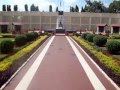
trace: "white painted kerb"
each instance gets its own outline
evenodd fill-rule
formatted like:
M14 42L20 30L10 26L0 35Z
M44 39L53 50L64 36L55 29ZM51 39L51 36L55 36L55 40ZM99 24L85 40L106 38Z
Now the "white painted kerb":
M27 89L29 85L32 80L32 79L34 76L36 72L39 67L41 62L42 62L42 58L43 59L45 55L48 50L48 49L50 46L52 42L55 37L54 35L47 44L43 50L40 54L32 65L22 79L15 89L16 90L27 90Z
M73 43L70 39L66 36L67 39L70 44L78 59L83 68L91 83L95 90L106 90L106 89L102 83L101 82L93 71L83 57Z

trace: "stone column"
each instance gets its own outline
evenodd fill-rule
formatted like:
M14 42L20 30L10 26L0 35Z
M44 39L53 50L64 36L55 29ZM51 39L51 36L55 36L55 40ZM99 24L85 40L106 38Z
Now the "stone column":
M89 23L89 29L91 32L91 18L90 16Z
M95 33L99 34L99 26L97 26L97 32Z
M119 28L119 35L120 33L120 26Z
M30 18L29 26L30 24L29 29L30 31L31 29L31 14L29 10L29 20Z
M52 25L51 20L51 13L50 16L50 29L52 28L51 25L52 27L51 23Z
M104 34L106 34L106 27L104 25Z
M40 19L39 17L40 21L40 28L39 28L41 32L41 25L42 27L41 22L41 12L40 14Z
M111 34L113 34L113 27L111 25Z

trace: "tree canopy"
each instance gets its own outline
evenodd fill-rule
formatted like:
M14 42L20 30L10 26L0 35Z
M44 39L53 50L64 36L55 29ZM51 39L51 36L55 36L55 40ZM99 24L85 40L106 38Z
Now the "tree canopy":
M14 11L18 11L18 6L16 5L14 5Z
M71 6L70 7L70 12L79 12L79 7L76 5L75 7Z
M25 5L24 8L25 6L25 11L28 11L28 5L26 3Z
M2 7L2 11L6 11L6 5L3 5Z
M57 13L59 10L57 5L56 10Z
M114 0L109 6L108 11L111 13L120 13L120 1L118 1Z
M39 11L39 9L37 5L36 7L33 3L30 8L30 11Z
M86 2L86 4L84 8L82 6L81 11L82 12L89 12L102 13L120 13L120 0L119 1L117 0L112 0L114 1L110 3L109 7L106 7L101 1L97 1L85 0Z
M92 1L94 2L90 1L87 1L87 3L84 8L81 9L82 13L83 11L86 12L96 12L97 13L106 12L106 8L102 2L100 1Z
M52 7L52 5L49 5L49 12L53 12Z
M11 11L11 5L7 5L7 11Z

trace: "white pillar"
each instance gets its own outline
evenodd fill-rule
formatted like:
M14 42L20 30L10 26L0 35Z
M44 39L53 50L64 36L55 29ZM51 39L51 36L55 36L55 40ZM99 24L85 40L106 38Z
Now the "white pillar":
M106 27L104 25L104 29L103 33L106 34Z
M113 34L113 27L111 27L111 34Z
M52 26L51 23L52 25L51 20L51 13L50 16L50 25L49 29L52 29Z
M97 34L99 34L99 26L97 26Z
M119 35L120 33L120 26L119 28Z

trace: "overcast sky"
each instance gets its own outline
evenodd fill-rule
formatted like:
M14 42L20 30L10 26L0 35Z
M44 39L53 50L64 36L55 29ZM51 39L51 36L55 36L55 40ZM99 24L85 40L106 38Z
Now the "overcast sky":
M12 10L13 10L13 5L18 5L19 12L20 11L24 11L24 5L27 4L28 4L28 5L30 9L31 4L35 4L35 5L39 6L39 10L42 11L48 11L49 9L49 5L52 5L53 7L53 9L54 11L57 6L61 7L60 6L60 0L0 0L0 12L2 10L2 6L3 4L10 5L12 6ZM85 4L85 0L61 0L62 9L65 11L69 11L69 7L72 6L78 5L80 9L82 6L84 7L86 3ZM104 5L108 6L113 0L98 0L96 1L101 1L105 4ZM94 0L90 0L92 1Z

